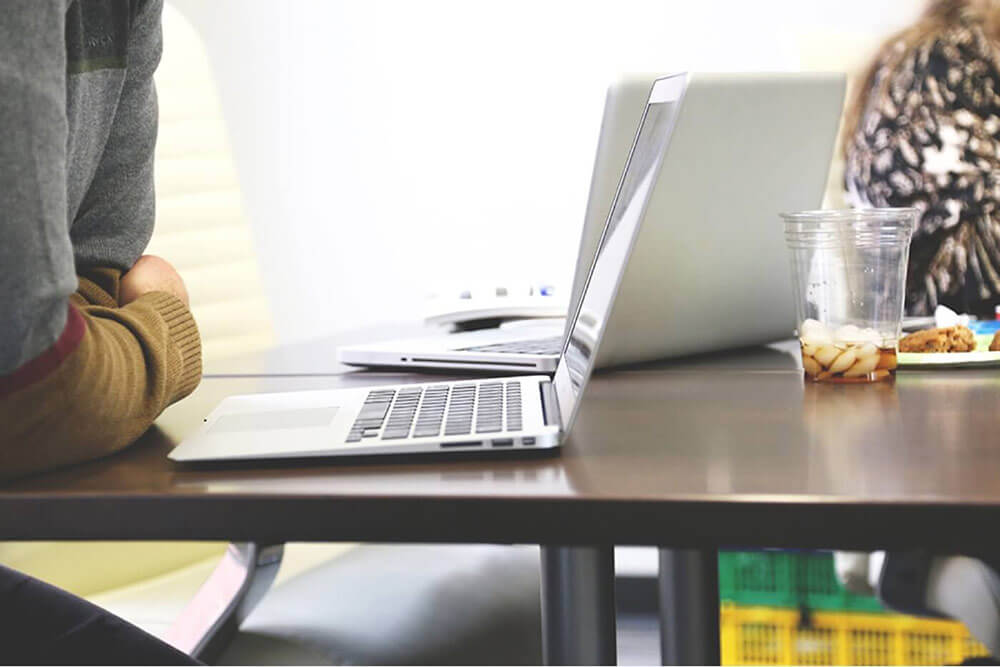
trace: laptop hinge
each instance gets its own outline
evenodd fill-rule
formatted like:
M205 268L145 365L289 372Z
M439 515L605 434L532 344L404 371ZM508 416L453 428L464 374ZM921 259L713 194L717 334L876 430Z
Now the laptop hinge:
M544 381L539 384L541 396L544 424L547 426L553 425L560 426L558 402L555 393L552 381Z

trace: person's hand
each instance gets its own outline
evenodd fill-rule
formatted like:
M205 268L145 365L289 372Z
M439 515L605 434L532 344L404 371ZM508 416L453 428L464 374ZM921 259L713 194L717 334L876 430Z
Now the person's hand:
M170 263L160 257L152 255L143 255L128 272L122 276L119 288L119 302L123 306L135 300L148 292L158 291L170 293L189 306L189 296L182 278Z

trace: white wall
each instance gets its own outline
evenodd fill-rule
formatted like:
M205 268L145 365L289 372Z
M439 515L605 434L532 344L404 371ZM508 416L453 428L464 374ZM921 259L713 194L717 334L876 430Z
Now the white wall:
M280 341L293 341L378 322L415 318L428 292L477 280L529 279L569 284L583 216L605 85L621 71L844 69L858 67L881 36L910 20L922 4L913 0L775 0L758 2L621 0L614 2L491 0L287 0L173 0L203 34L215 68Z

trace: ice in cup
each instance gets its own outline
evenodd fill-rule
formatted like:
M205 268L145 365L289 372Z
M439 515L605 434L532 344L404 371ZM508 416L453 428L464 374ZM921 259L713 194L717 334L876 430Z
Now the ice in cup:
M833 330L815 319L807 319L798 327L804 372L808 378L819 381L838 382L867 382L888 379L895 371L897 364L895 344L889 345L874 328L861 329L853 325L846 325Z
M806 378L813 381L850 383L876 382L894 377L902 314L910 238L918 216L917 209L893 208L803 212L783 214L786 241L790 252L792 279L803 368Z

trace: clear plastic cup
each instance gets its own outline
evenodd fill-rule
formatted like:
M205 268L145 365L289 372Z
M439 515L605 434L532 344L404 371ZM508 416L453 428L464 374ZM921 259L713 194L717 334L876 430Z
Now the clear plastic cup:
M790 254L793 289L797 313L797 332L801 345L803 366L807 379L822 382L874 382L894 377L903 306L910 240L919 212L912 208L875 209L810 211L783 214L786 241Z

